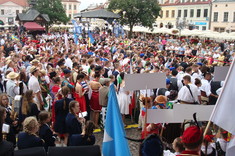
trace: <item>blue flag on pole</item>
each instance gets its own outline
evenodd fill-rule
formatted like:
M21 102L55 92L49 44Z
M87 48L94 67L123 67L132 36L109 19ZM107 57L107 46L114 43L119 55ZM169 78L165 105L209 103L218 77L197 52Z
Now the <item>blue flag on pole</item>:
M110 87L108 101L108 105L106 117L105 127L104 132L104 136L102 150L103 156L131 156L131 154L129 148L128 143L125 137L126 135L124 129L124 127L119 108L117 99L116 92L114 86L114 84L113 83Z
M88 33L89 41L92 45L95 41L93 37L91 32L89 30Z

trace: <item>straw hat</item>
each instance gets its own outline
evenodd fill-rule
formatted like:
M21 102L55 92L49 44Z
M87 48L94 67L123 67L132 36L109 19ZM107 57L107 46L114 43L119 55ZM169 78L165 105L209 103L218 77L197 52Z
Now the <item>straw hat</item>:
M14 72L10 72L7 76L7 79L16 79L19 75L19 74Z
M7 67L12 61L13 60L8 59L6 62Z
M44 75L46 75L46 70L42 69L42 70L39 71Z
M161 104L165 104L167 101L167 97L162 95L160 95L155 98L155 102Z
M30 73L32 73L36 71L37 69L38 71L38 68L34 66L33 65L30 69Z
M31 64L35 64L40 62L39 61L35 59L31 61Z

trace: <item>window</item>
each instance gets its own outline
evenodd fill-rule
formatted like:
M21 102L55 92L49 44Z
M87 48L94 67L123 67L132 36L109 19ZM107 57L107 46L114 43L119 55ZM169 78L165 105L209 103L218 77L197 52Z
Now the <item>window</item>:
M222 21L227 22L228 22L228 12L224 12L224 20Z
M235 11L233 14L233 22L235 22Z
M194 17L194 9L190 9L190 17Z
M214 17L213 21L216 22L218 22L218 12L214 12Z
M194 27L198 30L199 30L199 26Z
M178 17L181 17L181 10L178 10Z
M78 9L77 8L76 4L75 6L74 4L74 10Z
M71 10L71 5L69 5L69 10Z
M225 28L220 28L220 32L225 32Z
M70 13L69 16L70 20L72 16Z
M16 15L19 14L19 10L16 10Z
M161 18L163 18L163 11L161 9L160 14Z
M200 17L201 15L201 9L197 9L197 17Z
M217 26L216 28L215 26L214 31L219 32L219 28Z
M1 15L4 15L4 10L2 8L1 13Z
M202 26L202 30L206 30L206 26Z
M66 5L63 5L63 6L66 11Z
M175 16L175 10L172 10L172 15L171 15L173 19ZM234 11L234 13L235 13L235 12Z
M204 9L204 16L202 17L208 17L208 9Z
M170 17L169 16L169 10L166 10L166 18Z
M187 17L187 10L184 10L184 17Z

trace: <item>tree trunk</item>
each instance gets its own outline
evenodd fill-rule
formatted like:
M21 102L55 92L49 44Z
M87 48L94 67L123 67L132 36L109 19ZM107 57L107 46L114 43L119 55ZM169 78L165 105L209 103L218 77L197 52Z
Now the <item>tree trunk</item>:
M130 25L130 31L128 35L128 38L131 39L132 37L133 29L133 25Z

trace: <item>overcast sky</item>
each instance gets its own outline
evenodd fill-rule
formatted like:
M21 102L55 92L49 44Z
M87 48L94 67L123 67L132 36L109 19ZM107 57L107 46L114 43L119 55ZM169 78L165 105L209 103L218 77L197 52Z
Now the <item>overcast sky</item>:
M95 3L96 4L97 2L97 4L106 2L108 0L80 0L81 4L80 6L80 10L86 9L90 4Z

